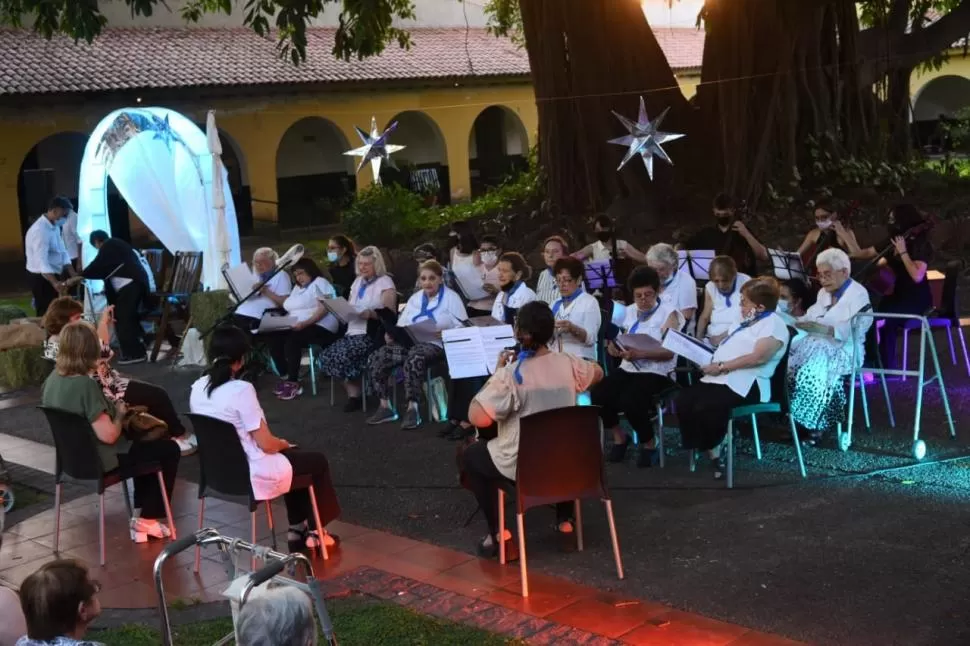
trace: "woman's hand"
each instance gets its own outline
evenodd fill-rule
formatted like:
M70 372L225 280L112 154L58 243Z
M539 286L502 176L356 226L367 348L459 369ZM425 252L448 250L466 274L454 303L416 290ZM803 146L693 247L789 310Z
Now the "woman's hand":
M711 376L719 376L725 372L722 367L720 363L712 363L701 367L701 371L706 375Z
M118 419L122 419L128 411L127 405L125 401L119 399L115 404L116 415Z
M555 329L558 333L563 334L573 334L574 328L573 324L567 320L558 320L555 324Z
M511 350L503 350L499 355L497 364L497 368L502 368L506 366L514 360L516 356L515 352Z
M291 328L293 331L297 331L302 330L308 327L308 325L307 321L300 321L294 324L293 324Z
M610 356L617 358L622 358L622 351L617 348L613 342L608 342L607 347L607 351Z
M723 333L719 335L710 336L709 339L712 345L716 347L720 345L720 344L726 337L728 333Z
M907 254L907 247L905 238L901 236L897 236L892 239L892 243L895 250L895 254L900 257Z
M109 327L113 325L115 321L115 305L107 305L103 310L98 324Z

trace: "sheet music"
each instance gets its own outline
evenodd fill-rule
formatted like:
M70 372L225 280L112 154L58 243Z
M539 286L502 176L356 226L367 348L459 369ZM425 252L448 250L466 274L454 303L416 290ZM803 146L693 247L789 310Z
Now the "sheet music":
M439 333L442 331L438 329L436 321L426 318L403 327L416 344L423 343L434 343L439 340Z
M613 342L622 349L641 351L651 351L660 349L663 347L662 343L648 334L620 334Z
M258 278L252 271L248 265L242 264L226 269L224 275L231 288L231 291L241 299L250 294L253 290L260 282Z
M489 374L485 350L482 340L481 332L482 328L472 327L462 327L442 331L442 337L449 374L454 379L459 379L485 376Z
M515 333L511 325L501 325L481 328L480 329L482 341L486 358L486 366L490 375L494 372L500 353L509 347L516 345Z
M694 338L675 330L670 329L664 336L662 347L676 354L685 358L699 366L704 366L711 363L715 349L707 344Z
M798 253L779 250L769 249L768 253L773 265L773 272L775 277L780 280L789 280L793 279L802 280L807 280L807 275L804 269L800 255Z
M297 320L295 316L284 315L264 314L260 320L259 327L253 331L254 334L278 331L290 329L296 324Z
M330 313L334 314L342 323L347 324L353 321L361 318L359 312L345 299L341 297L335 298L317 298Z
M687 250L690 272L696 280L709 280L709 275L710 265L716 254L716 250Z

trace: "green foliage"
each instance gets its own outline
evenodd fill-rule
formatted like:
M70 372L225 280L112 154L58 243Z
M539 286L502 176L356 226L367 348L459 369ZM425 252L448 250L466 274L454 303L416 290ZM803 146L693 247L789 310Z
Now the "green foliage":
M230 303L229 292L225 290L212 290L192 293L190 300L191 326L203 333L209 330L228 310ZM206 337L204 343L207 349L210 337Z
M53 363L43 357L43 349L40 345L36 347L16 348L0 351L0 386L14 390L30 386L38 386L44 381L53 367Z
M488 31L497 36L504 36L520 47L525 46L525 39L519 0L490 0L484 7L484 12L488 19Z
M905 6L899 4L898 0L864 0L857 3L861 25L867 28L884 30L889 29L894 5L906 10L905 20L900 25L914 33L929 26L933 22L957 8L963 0L906 0ZM939 70L948 59L949 49L940 51L925 52L926 58L919 67L924 71Z
M4 304L0 306L0 325L5 325L16 319L27 318L29 315L20 307L16 305L10 305Z
M425 221L428 215L421 196L395 184L381 185L374 184L358 194L357 199L342 212L342 221L344 228L351 237L358 240L366 240L371 244L382 246L392 245L412 236L417 232L427 228Z

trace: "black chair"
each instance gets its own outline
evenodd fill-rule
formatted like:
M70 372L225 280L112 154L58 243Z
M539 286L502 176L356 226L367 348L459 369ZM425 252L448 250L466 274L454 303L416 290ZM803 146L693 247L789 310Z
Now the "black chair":
M957 297L958 285L963 269L963 262L958 260L947 263L945 268L944 279L939 307L926 314L926 319L931 329L938 328L947 330L948 341L952 364L956 366L958 362L954 344L953 335L954 328L958 332L965 366L970 377L970 356L968 352L963 327L970 324L970 319L960 319ZM903 329L903 351L902 360L903 370L907 370L908 358L908 343L910 330L920 330L921 322L914 320L904 322Z
M251 543L256 544L256 509L261 501L256 500L252 490L248 460L234 426L227 422L203 415L187 413L197 438L200 469L198 488L199 506L199 530L204 528L204 508L209 489L227 496L247 497L251 520ZM316 496L311 475L293 476L290 490L308 489L320 540L321 552L325 561L328 557L327 549L323 542L324 529L320 519ZM277 547L271 500L264 500L273 549ZM196 546L195 572L199 572L201 549Z
M60 521L60 506L63 480L65 475L77 480L96 482L99 499L99 525L100 565L105 565L105 538L104 493L106 488L120 483L130 519L132 515L132 506L126 483L126 479L156 473L161 490L172 540L176 540L176 530L161 468L158 463L143 463L130 468L120 467L107 472L103 470L97 447L97 439L89 422L82 416L58 409L40 406L47 419L54 439L56 456L55 473L55 521L53 551L58 553Z

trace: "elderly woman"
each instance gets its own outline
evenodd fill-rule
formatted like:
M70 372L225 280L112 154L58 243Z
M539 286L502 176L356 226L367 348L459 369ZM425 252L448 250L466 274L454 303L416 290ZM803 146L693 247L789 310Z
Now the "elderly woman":
M491 312L492 318L507 324L513 324L517 311L526 304L536 300L536 293L524 284L531 274L531 269L522 255L516 252L507 252L500 257L498 264L498 278L500 293L495 299Z
M27 634L17 642L17 646L93 646L97 643L83 639L93 621L101 614L102 610L98 595L102 586L90 577L90 573L82 562L72 559L49 561L27 577L21 584L19 594L27 625Z
M690 322L693 318L697 308L697 289L695 281L688 271L679 271L679 258L676 250L671 245L664 243L658 243L649 248L646 255L647 265L656 271L661 281L661 296L682 313L686 321Z
M112 353L109 346L113 324L113 306L109 306L103 311L96 331L101 345L101 356L97 363L97 368L92 377L100 387L106 399L112 403L122 401L129 407L142 406L147 407L147 412L165 422L171 439L177 444L182 455L190 455L197 449L196 437L183 425L167 392L162 388L153 384L123 376L111 367ZM67 324L82 320L84 305L70 297L66 296L54 300L50 305L42 321L43 326L49 335L44 348L44 357L52 361L57 361L60 348L60 333Z
M319 357L320 371L334 378L343 380L348 399L343 412L354 412L362 409L362 393L359 378L365 371L368 357L380 346L384 330L377 310L397 311L397 296L394 282L388 274L382 254L377 247L367 246L356 255L357 278L351 286L349 302L357 311L358 317L348 322L344 337L329 346Z
M460 327L468 317L464 306L458 294L443 284L443 268L437 261L429 260L422 264L419 276L421 290L411 296L397 320L397 327L401 328L430 321L439 332L435 341L416 343L406 348L389 335L386 339L386 344L371 355L368 364L371 386L380 398L380 405L375 413L367 421L370 426L398 420L398 415L391 403L391 374L396 367L403 366L407 406L402 423L402 429L411 430L419 427L422 423L418 407L423 386L430 366L444 358L443 344L440 338L440 331Z
M867 289L850 278L850 259L844 251L833 247L820 252L816 261L817 273L821 286L816 303L795 323L795 327L808 333L793 341L789 362L788 377L791 396L791 409L796 421L810 432L810 440L817 441L825 430L835 426L842 418L845 402L844 377L862 365L864 356L864 338L872 322L871 317L858 321L856 330L852 330L852 316L871 305ZM853 354L857 363L853 367Z
M478 442L468 446L463 455L463 464L468 488L473 492L486 518L489 533L477 544L481 556L493 557L498 554L498 540L507 540L506 553L510 561L517 557L517 550L509 532L504 536L498 536L497 493L499 486L515 481L521 418L551 409L574 406L577 396L602 379L603 371L598 365L566 353L552 352L548 347L553 338L555 319L547 305L539 301L524 305L519 311L514 328L520 349L517 355L505 353L499 358L498 367L483 389L473 400L469 409L469 419L476 427L485 428L497 423L497 437L487 442ZM560 526L570 521L571 503L556 506Z
M274 392L281 400L292 400L302 394L299 375L303 351L312 344L325 348L337 340L340 324L338 319L325 308L320 299L337 297L334 286L324 278L320 269L312 259L305 257L293 264L291 271L295 285L283 303L283 307L289 315L296 318L296 322L290 330L283 331L270 336L272 355L277 368L283 377Z
M596 360L596 345L602 320L599 304L595 297L585 292L582 288L584 269L582 262L572 257L564 257L555 262L554 270L561 297L553 303L552 309L555 319L555 337L552 348L559 351L571 353L578 357L593 361Z
M284 270L272 275L279 257L272 248L264 247L255 251L252 260L252 269L261 283L268 280L258 293L238 306L233 317L236 325L247 330L253 330L257 328L265 311L270 309L281 308L286 298L291 293L292 285L289 274Z
M123 436L123 422L127 406L124 400L109 401L93 378L102 355L102 347L93 326L83 320L67 324L59 334L59 348L55 369L44 382L41 400L43 406L58 409L81 416L89 422L98 441L97 446L103 469L109 471L119 467L145 463L156 463L161 466L169 500L174 486L180 455L178 445L166 439L132 442ZM158 520L167 516L164 500L155 473L134 478L134 498L135 516L130 522L131 539L139 543L148 541L148 537L163 538L170 535L170 529Z
M568 254L568 245L562 236L551 236L544 241L542 249L543 260L546 266L539 275L536 289L537 299L546 303L551 307L560 297L559 285L557 285L554 267L557 261Z
M594 388L591 394L593 405L600 406L600 414L604 427L612 431L614 443L608 458L611 462L623 462L630 440L620 425L619 414L623 412L642 443L638 460L638 467L653 466L660 462L654 435L652 396L674 385L668 375L675 369L676 355L658 345L645 349L627 348L611 340L606 348L610 355L623 361L620 366ZM679 330L684 324L683 316L676 308L659 297L660 281L656 272L648 267L637 267L628 280L628 288L635 302L626 307L620 328L627 335L647 335L659 342L667 329Z
M317 642L317 632L312 601L307 594L291 586L283 586L269 589L257 588L239 612L237 623L238 643L247 646L315 646Z
M338 295L345 298L349 298L350 288L356 277L355 273L356 269L355 259L356 255L356 247L351 239L343 235L335 235L329 239L327 249L328 271Z
M709 271L710 280L705 286L705 297L704 306L697 323L697 338L708 338L715 347L726 335L731 326L740 322L740 290L751 277L738 272L735 261L729 256L716 256L711 263Z
M675 404L681 427L683 446L687 450L707 451L714 477L719 480L723 475L724 468L720 453L720 446L726 434L729 413L732 408L749 403L770 401L772 395L770 380L788 345L789 333L787 326L775 313L780 291L777 281L772 278L755 278L745 284L741 291L741 302L742 321L732 327L715 352L711 363L702 367L704 375L699 382L681 391L676 397Z
M331 479L327 458L322 453L298 450L293 444L274 435L270 430L252 383L237 378L243 369L244 360L250 349L250 335L234 326L221 326L212 333L209 354L215 358L200 378L192 384L189 403L191 412L224 421L233 425L248 462L251 487L256 500L261 501L283 496L289 521L288 542L290 552L298 551L304 546L318 549L322 535L323 544L328 548L336 544L336 538L315 526L308 489L291 491L293 476L308 475L312 478L321 521L325 525L339 516L341 511Z

